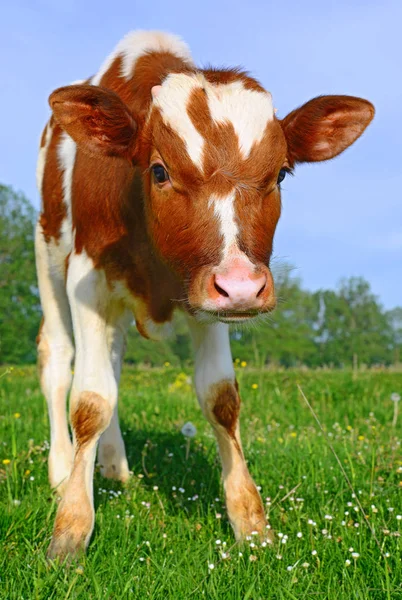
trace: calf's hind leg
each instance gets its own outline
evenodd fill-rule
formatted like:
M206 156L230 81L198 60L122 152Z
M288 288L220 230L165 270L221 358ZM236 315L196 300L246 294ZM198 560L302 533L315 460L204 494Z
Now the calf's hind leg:
M98 461L101 469L101 473L104 477L126 482L129 477L129 470L124 443L119 424L118 407L116 403L110 425L102 435L99 442L98 457ZM108 327L108 346L113 368L114 375L117 387L119 384L126 343L125 341L127 329L132 321L133 317L131 311L124 310L123 314L117 316Z
M262 536L269 538L267 530L264 509L259 493L249 473L241 445L239 425L240 398L234 372L230 347L228 325L221 323L206 325L198 323L191 318L189 324L195 351L195 380L197 395L204 414L212 426L217 440L222 463L223 479L228 515L238 541L256 531Z

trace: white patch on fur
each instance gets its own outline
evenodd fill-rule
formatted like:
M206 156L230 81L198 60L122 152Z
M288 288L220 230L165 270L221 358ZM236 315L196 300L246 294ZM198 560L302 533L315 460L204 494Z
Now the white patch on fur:
M45 142L44 146L40 147L38 157L36 171L36 179L37 189L41 195L42 188L43 178L46 159L47 153L51 138L52 132L52 128L49 121L46 126Z
M70 312L66 293L64 276L65 258L57 243L53 240L47 243L44 238L41 225L38 221L36 229L35 247L36 263L39 288L44 318L44 323L39 336L39 344L38 348L41 359L41 388L47 400L51 433L51 443L49 457L49 478L52 487L57 487L61 482L65 486L71 471L73 452L68 430L66 406L66 400L71 382L71 363L74 353Z
M117 57L121 56L122 63L120 76L127 79L131 76L135 63L139 57L148 52L168 52L184 60L192 65L193 63L190 51L186 43L180 37L167 33L156 31L143 31L139 30L128 33L117 45L113 51L106 59L98 72L92 79L91 83L94 85L99 85L102 78L111 66Z
M245 88L242 81L236 81L228 84L208 85L207 92L209 108L214 121L218 123L231 122L239 139L240 150L244 158L248 157L254 144L261 142L267 125L274 117L274 111L271 94L267 92L261 92Z
M195 353L195 384L198 397L202 406L207 396L212 385L224 380L229 380L234 382L235 377L229 339L229 326L223 323L205 324L201 324L191 317L187 318L193 342Z
M153 105L159 108L165 123L173 129L182 139L185 143L187 152L194 164L202 171L203 154L205 141L193 124L187 112L187 108L190 96L194 89L203 88L203 78L199 76L181 73L177 74L170 74L164 81L158 94L153 100Z
M220 232L223 238L223 257L227 256L230 248L236 245L236 243L238 232L238 227L235 218L235 211L234 207L235 197L235 193L234 191L226 197L214 197L209 200L209 206L213 206L214 213L220 224Z
M71 214L72 206L72 189L73 173L77 146L73 140L66 132L62 132L61 139L57 151L59 167L63 172L62 181L63 193L63 197L66 208L67 217L62 221L61 229L60 244L66 255L72 250L72 218Z

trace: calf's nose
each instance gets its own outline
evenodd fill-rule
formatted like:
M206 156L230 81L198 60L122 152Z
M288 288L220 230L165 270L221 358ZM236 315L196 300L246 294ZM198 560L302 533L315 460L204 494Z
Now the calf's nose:
M263 273L254 274L247 269L236 268L221 274L217 273L214 276L214 288L218 295L216 299L219 305L223 308L244 309L242 310L257 308L263 303L261 298L267 286L267 275Z

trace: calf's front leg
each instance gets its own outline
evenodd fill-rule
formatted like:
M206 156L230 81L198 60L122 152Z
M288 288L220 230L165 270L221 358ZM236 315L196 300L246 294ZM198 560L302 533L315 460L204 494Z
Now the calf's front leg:
M103 272L94 270L90 260L83 253L70 257L67 281L67 288L73 321L76 349L74 377L70 401L70 414L74 440L74 460L71 474L68 480L62 500L58 507L51 543L48 552L49 558L77 555L87 547L94 525L93 482L94 465L98 441L101 435L109 426L117 401L117 385L107 340L107 329L112 313L108 298L108 290Z
M195 382L198 399L203 413L211 424L215 433L222 463L224 488L228 515L238 541L256 531L263 537L269 538L264 509L259 493L247 467L241 444L239 425L240 399L234 371L230 347L228 325L221 323L203 325L190 318L189 322L195 353Z

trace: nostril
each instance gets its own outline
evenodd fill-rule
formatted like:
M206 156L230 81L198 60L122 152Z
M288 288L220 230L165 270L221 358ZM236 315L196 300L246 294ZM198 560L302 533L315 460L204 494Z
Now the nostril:
M256 297L258 298L264 291L266 287L266 283L265 282L258 292Z
M217 284L216 279L214 282L214 286L217 292L224 297L228 298L229 296L229 294L222 288Z

